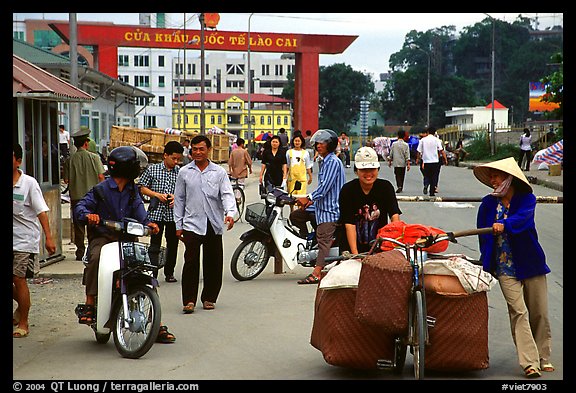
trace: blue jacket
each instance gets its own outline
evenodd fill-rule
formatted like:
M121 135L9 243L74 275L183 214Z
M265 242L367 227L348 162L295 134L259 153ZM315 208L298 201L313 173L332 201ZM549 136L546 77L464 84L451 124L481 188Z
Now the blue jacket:
M122 221L124 217L132 218L145 225L151 222L147 217L147 212L143 203L136 185L132 182L128 183L121 193L114 179L110 177L98 184L102 187L104 197L107 203L100 200L95 192L93 187L76 205L73 212L75 220L82 224L87 224L87 214L97 214L104 220ZM96 226L95 227L89 226L87 231L89 240L94 236L102 236L111 235L112 231L104 227Z
M551 269L547 266L544 252L538 241L534 218L535 217L536 197L531 193L514 193L510 202L508 218L496 221L505 225L504 230L508 237L512 253L513 262L516 270L516 279L521 280L549 273ZM495 235L491 234L479 235L480 252L484 270L493 274L495 273L497 261L495 241ZM496 220L496 210L498 203L498 198L488 194L483 199L478 211L477 222L477 228L491 227Z

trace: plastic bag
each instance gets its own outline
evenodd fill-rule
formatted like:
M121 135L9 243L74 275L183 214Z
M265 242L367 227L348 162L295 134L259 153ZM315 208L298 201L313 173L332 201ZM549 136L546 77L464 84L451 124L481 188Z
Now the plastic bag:
M382 237L392 238L404 243L412 244L421 237L432 235L440 235L445 234L445 231L437 228L420 224L407 224L402 221L398 221L387 224L379 230L377 236ZM423 249L425 251L435 253L444 252L448 247L448 240L445 240L432 245ZM395 244L387 241L383 241L380 247L382 251L389 251L397 247Z

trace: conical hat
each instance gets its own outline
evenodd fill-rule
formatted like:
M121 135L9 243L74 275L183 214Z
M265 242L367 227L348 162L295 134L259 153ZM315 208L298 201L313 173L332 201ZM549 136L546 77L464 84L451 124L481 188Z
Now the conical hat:
M489 187L492 188L490 180L490 169L497 169L513 176L524 183L529 191L532 192L532 188L530 184L515 160L512 156L504 159L495 161L490 163L482 164L474 167L473 172L477 179Z

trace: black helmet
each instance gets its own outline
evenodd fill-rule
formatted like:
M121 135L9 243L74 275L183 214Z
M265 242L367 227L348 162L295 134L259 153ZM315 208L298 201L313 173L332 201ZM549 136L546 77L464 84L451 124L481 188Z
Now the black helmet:
M327 143L327 148L329 152L333 152L336 150L338 143L338 137L336 133L332 130L328 129L318 129L313 135L310 140L310 143L315 147L317 143Z
M108 166L109 172L112 177L119 177L126 178L130 180L133 180L139 176L141 172L141 169L145 168L147 164L147 157L144 152L137 148L132 146L120 146L111 151L108 157Z

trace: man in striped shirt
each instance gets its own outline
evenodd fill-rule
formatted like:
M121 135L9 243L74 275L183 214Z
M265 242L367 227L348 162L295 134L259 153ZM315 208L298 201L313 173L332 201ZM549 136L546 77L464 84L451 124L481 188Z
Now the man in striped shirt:
M314 134L310 141L320 156L319 164L318 185L316 189L306 197L298 198L298 203L304 210L313 203L315 207L315 216L317 224L316 235L319 251L313 272L297 283L301 284L315 284L319 282L322 269L326 264L325 259L332 245L333 238L340 215L339 204L340 191L345 182L344 168L342 162L334 153L338 145L338 137L334 131L326 129L321 129Z

